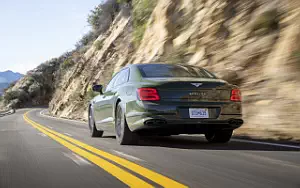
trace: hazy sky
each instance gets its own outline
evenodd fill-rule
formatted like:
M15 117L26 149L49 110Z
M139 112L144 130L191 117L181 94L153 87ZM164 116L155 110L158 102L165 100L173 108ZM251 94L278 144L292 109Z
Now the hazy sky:
M53 57L57 57L64 52L73 48L78 39L86 32L90 29L86 21L87 16L90 10L101 2L101 0L25 0L0 0L0 71L10 70L24 73L34 68L41 63Z

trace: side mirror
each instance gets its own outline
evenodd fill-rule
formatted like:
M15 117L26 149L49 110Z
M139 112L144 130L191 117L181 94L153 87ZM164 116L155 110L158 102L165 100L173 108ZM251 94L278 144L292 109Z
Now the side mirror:
M92 90L95 92L100 92L98 93L103 94L103 90L102 92L103 86L101 85L93 85Z

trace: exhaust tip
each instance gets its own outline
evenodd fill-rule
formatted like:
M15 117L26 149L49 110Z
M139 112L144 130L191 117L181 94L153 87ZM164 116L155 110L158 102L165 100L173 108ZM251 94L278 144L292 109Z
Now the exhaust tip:
M148 126L163 125L168 123L164 120L156 119L150 119L152 120L148 120L143 123Z
M229 119L229 124L234 125L241 125L245 122L243 120L239 119L231 119L230 121Z

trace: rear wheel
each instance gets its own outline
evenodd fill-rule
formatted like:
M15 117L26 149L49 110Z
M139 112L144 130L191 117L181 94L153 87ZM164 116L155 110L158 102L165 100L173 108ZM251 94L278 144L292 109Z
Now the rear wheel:
M232 136L233 132L233 130L223 130L221 131L214 131L205 133L205 136L208 142L213 143L225 143L229 142Z
M95 123L92 109L91 108L90 106L89 111L88 123L91 137L102 137L103 133L103 131L98 131L95 126Z
M137 144L138 140L138 136L134 133L131 132L128 127L125 117L125 113L120 104L118 104L116 111L115 129L116 137L117 140L120 145L130 145Z

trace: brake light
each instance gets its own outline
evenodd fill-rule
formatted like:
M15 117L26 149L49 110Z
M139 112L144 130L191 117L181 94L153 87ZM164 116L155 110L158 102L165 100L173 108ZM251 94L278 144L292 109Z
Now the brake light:
M231 92L231 98L230 99L231 101L240 102L242 101L241 92L239 89L233 89Z
M157 89L153 88L139 88L138 91L138 95L140 99L140 100L145 101L159 101L160 99L160 97L157 91Z

